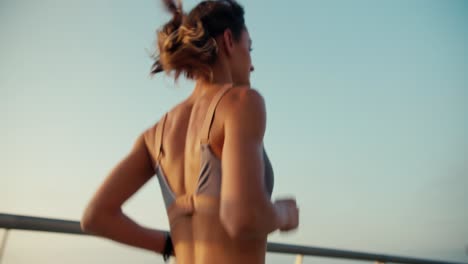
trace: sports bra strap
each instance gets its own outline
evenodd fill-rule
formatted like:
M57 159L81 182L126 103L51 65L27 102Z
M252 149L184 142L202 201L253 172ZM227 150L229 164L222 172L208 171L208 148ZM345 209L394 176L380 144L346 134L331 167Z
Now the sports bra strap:
M164 154L163 151L163 147L162 143L164 128L167 117L167 112L162 119L162 122L159 123L156 128L155 137L155 141L156 161L159 165L159 163L161 157L161 153Z
M218 104L221 99L232 86L232 84L228 84L220 88L220 89L214 96L209 106L201 131L202 134L201 141L202 144L207 144L209 141L209 136L211 128L214 118L215 111Z

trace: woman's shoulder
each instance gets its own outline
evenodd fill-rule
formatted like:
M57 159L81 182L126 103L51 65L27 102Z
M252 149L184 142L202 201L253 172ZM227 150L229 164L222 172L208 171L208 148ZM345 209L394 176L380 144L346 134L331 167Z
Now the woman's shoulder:
M263 96L256 90L246 86L240 87L233 87L227 95L224 103L223 112L225 128L230 131L245 131L241 133L251 134L262 138L266 127L266 110Z
M228 107L228 110L232 110L238 113L240 112L258 111L265 112L265 102L263 97L259 91L249 86L233 86L227 94L226 99L226 103Z

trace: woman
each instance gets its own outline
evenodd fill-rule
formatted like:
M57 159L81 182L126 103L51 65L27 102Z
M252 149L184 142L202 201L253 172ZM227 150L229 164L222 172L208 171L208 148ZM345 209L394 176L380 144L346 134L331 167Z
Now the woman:
M174 254L178 263L226 263L260 264L265 262L267 235L275 230L288 231L298 227L298 210L294 199L277 200L274 204L270 200L273 184L273 174L271 166L263 147L263 140L266 124L266 113L264 101L260 94L249 86L250 73L253 69L250 56L251 40L244 22L244 9L233 0L203 1L185 16L181 3L165 0L165 5L174 16L158 33L158 45L159 55L152 70L154 74L162 71L175 74L175 79L182 74L196 81L195 88L190 96L167 113L152 127L143 132L134 145L133 149L111 172L89 203L82 218L82 227L84 231L130 245L151 250L167 256ZM124 214L121 209L122 204L155 174L160 182L170 224L170 233L142 227Z

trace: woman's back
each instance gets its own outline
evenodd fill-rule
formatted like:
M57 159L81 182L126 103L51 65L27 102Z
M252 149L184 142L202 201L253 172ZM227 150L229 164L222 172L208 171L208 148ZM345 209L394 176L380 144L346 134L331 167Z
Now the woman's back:
M117 164L95 194L82 217L83 230L127 244L161 253L165 256L171 254L171 241L164 231L142 227L122 213L122 204L156 173L161 186L171 229L171 234L177 261L184 264L237 263L264 264L267 235L276 230L287 231L298 227L298 210L294 199L284 199L271 202L273 179L272 168L263 148L263 139L266 127L266 111L263 99L259 93L250 88L250 74L253 70L250 53L252 42L244 20L244 9L235 0L201 1L187 15L183 12L181 1L163 0L164 4L174 17L158 31L158 53L151 73L166 72L184 76L197 81L192 95L168 112L158 123L138 137L131 152Z
M182 263L240 263L263 263L266 243L266 237L260 239L234 240L229 236L221 222L219 209L221 185L221 163L224 138L224 115L227 109L233 101L237 100L248 91L249 87L239 87L233 88L229 86L219 87L200 95L191 97L174 108L153 127L145 132L145 140L157 172L168 213L172 237L178 261ZM272 189L272 170L269 161L265 156L265 169L266 183L265 190L270 196Z

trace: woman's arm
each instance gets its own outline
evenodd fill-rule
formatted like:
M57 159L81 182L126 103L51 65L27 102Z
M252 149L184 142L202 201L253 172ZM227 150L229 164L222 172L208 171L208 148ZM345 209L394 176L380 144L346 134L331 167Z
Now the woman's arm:
M163 250L165 242L165 232L144 227L134 221L124 214L121 207L126 200L130 197L154 175L154 170L152 165L151 158L146 146L143 133L136 141L130 153L121 161L116 166L110 173L94 195L85 210L81 220L81 226L84 231L95 235L108 238L121 243L161 253Z
M221 191L221 197L220 214L221 220L230 236L236 238L247 238L264 237L269 233L277 229L288 230L297 227L297 209L294 199L272 204L266 192L264 177L263 140L266 124L266 112L263 99L259 93L252 89L236 88L238 91L232 91L233 95L228 96L224 129L225 135L222 156L222 173L223 177Z

